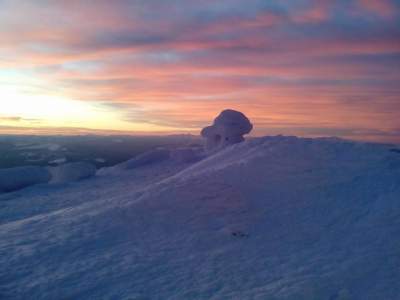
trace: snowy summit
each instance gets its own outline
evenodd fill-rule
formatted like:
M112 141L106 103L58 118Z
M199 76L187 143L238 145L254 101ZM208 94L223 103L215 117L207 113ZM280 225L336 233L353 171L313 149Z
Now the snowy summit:
M243 114L229 110L221 113L212 126L202 130L209 147L221 149L202 156L197 148L174 150L157 149L110 170L99 170L96 176L80 181L38 185L14 192L0 195L0 299L211 299L332 300L399 299L400 291L400 154L395 146L351 142L335 138L312 139L282 136L255 138L237 144L253 127Z

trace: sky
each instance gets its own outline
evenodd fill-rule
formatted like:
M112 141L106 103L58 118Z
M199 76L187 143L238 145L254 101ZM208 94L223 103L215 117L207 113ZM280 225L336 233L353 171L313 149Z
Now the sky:
M115 0L111 1L67 0L49 1L45 0L0 0L0 133L25 134L143 134L198 133L201 128L209 124L220 111L227 108L239 110L246 114L254 125L253 135L290 134L304 136L336 136L353 139L392 142L400 142L400 0L179 0Z

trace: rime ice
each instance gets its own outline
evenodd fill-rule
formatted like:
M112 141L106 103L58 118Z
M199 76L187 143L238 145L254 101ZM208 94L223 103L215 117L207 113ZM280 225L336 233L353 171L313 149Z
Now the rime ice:
M250 122L248 118L242 113L238 111L228 109L221 112L216 118L213 123L213 125L205 127L201 132L201 134L206 140L206 144L205 146L207 151L212 151L220 149L226 146L242 142L244 139L243 135L248 134L252 130L253 126Z

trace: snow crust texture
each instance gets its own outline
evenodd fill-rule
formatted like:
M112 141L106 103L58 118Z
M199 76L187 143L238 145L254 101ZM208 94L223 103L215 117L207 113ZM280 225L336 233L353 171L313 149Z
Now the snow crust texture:
M253 139L230 146L198 162L188 164L169 159L145 165L138 169L102 174L90 180L62 186L40 186L0 196L0 299L229 299L308 300L312 299L343 300L400 299L400 153L391 150L390 146L349 142L337 139L305 139L278 136Z

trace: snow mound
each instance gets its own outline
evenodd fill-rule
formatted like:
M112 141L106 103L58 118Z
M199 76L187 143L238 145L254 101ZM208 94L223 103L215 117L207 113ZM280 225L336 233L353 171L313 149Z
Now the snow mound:
M172 159L178 162L183 163L192 163L201 160L204 156L203 150L200 148L187 147L185 148L179 148L172 150L171 151L170 155Z
M36 166L26 166L22 167L18 167L5 169L0 169L0 192L8 192L21 189L28 186L41 183L47 183L50 179L50 174L45 168Z
M168 159L169 157L170 159L170 150L163 148L157 148L159 149L152 150L139 155L138 156L123 163L119 164L120 169L131 169L139 167L146 165L157 163Z
M116 165L111 167L107 167L101 168L97 171L97 175L101 176L108 175L116 175L121 174L121 171L131 170L136 168L156 166L162 163L166 163L170 165L176 165L177 168L182 164L193 163L203 158L203 151L201 147L195 148L196 147L188 148L178 148L174 149L158 148L154 150L148 151L137 156L125 162Z
M250 122L248 118L242 113L231 109L228 109L221 112L214 120L213 125L206 127L201 131L201 135L206 139L206 151L212 151L220 149L226 146L242 142L244 139L243 135L248 133L252 130L253 126Z
M72 163L68 163L55 167L48 167L51 174L51 183L58 183L76 181L92 177L96 174L96 167L90 163L84 162L76 162Z

